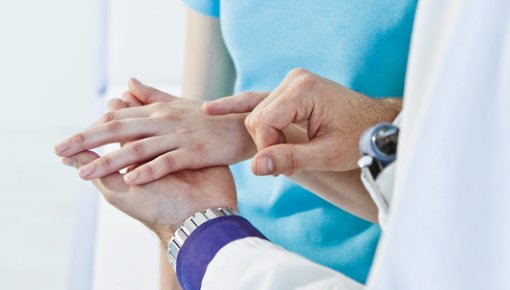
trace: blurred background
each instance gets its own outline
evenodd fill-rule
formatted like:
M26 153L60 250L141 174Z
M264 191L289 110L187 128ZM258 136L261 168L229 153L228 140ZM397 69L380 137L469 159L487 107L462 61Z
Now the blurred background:
M185 6L178 0L48 0L0 0L0 91L1 95L0 136L0 229L0 289L74 289L157 289L157 251L146 253L139 251L141 243L158 243L143 228L107 206L89 184L80 180L74 170L64 167L53 153L53 145L60 140L86 127L103 112L105 99L116 96L126 89L128 77L134 76L151 85L162 87L178 94L183 61ZM131 239L129 232L143 231L146 238L134 243L125 242ZM154 261L140 265L140 259Z

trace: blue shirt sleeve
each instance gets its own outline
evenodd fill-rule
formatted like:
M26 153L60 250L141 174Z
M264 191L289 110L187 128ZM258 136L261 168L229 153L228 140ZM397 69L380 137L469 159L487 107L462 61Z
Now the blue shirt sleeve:
M227 216L216 218L208 221L201 225L194 231L191 234L184 243L177 257L177 264L176 271L179 282L183 290L197 290L201 289L202 280L205 274L207 267L219 250L231 242L248 237L257 237L263 239L267 239L264 235L257 230L249 221L239 216Z
M219 18L220 14L220 0L183 0L184 3L194 10L207 16Z

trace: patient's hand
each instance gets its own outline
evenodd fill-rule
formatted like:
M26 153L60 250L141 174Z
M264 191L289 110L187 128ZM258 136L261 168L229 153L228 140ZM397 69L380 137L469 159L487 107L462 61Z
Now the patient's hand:
M55 147L56 154L65 157L110 143L128 143L124 146L81 167L79 173L81 177L88 180L105 176L132 165L141 164L124 176L124 181L129 184L142 184L156 180L170 173L185 169L196 169L213 166L232 164L247 159L255 153L255 146L243 123L246 114L233 114L225 116L209 116L202 111L202 102L178 98L144 85L133 79L130 83L130 93L126 95L132 99L126 101L126 108L108 112L90 128L64 141Z
M120 173L114 173L92 181L107 201L120 210L143 223L157 234L163 242L167 242L171 236L184 220L197 212L208 208L225 207L236 208L236 200L235 189L231 173L225 165L197 170L186 170L168 175L156 181L140 186L132 186L125 184ZM89 164L99 158L94 152L85 151L63 159L64 163L71 166L79 167L85 164Z

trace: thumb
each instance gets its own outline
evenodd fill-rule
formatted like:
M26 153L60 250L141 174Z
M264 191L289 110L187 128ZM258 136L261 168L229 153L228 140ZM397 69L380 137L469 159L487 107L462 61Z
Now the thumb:
M176 97L161 91L155 88L145 85L135 78L131 78L128 83L129 88L132 94L140 101L145 104L149 104L159 102L166 102L171 101L176 99Z
M120 173L116 172L101 178L93 179L92 181L95 186L101 191L107 201L110 201L117 195L128 191L129 187L127 184L125 184ZM68 165L71 165L77 168L77 169L84 165L88 164L93 161L100 157L94 152L90 151L83 151L72 156L64 158L63 162Z
M297 171L322 168L321 164L323 164L325 160L320 159L324 156L322 145L321 147L319 143L314 142L293 144L279 144L267 147L256 154L252 162L252 170L255 175L272 175L276 176L281 174L290 175Z
M212 101L204 102L203 107L204 112L210 115L222 115L234 113L243 113L250 112L264 99L269 95L269 92L245 92L240 94L233 96L226 97Z

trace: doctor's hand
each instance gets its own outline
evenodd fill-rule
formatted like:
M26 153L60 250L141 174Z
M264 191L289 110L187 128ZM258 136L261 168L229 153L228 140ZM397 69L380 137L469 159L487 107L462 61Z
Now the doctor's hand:
M365 129L384 121L392 122L400 111L402 102L398 99L373 99L302 69L295 69L288 74L280 85L271 94L259 93L246 93L205 103L204 111L211 115L251 112L245 120L245 124L257 147L258 151L252 163L252 171L257 175L282 174L291 175L294 171L311 170L345 171L357 168L356 163L360 156L358 147L360 136ZM308 139L298 143L287 140L285 131L292 127L303 127Z
M110 143L126 143L121 148L83 165L79 171L80 176L87 180L102 177L128 167L132 169L124 177L124 181L129 184L142 184L156 180L170 173L185 169L197 169L206 167L232 164L247 159L254 154L256 150L252 140L244 125L245 114L233 114L226 116L209 116L202 111L202 102L178 98L143 84L133 78L129 83L130 91L124 94L124 100L115 99L108 104L111 111L107 113L90 128L65 140L55 147L55 153L63 158Z
M196 170L186 170L171 174L151 183L140 186L132 186L124 183L121 173L115 173L92 180L94 184L108 202L130 216L140 221L157 234L164 243L168 241L178 227L189 217L195 213L209 208L226 207L236 209L236 193L231 173L226 165ZM64 164L78 168L100 158L94 152L85 151L63 159Z

